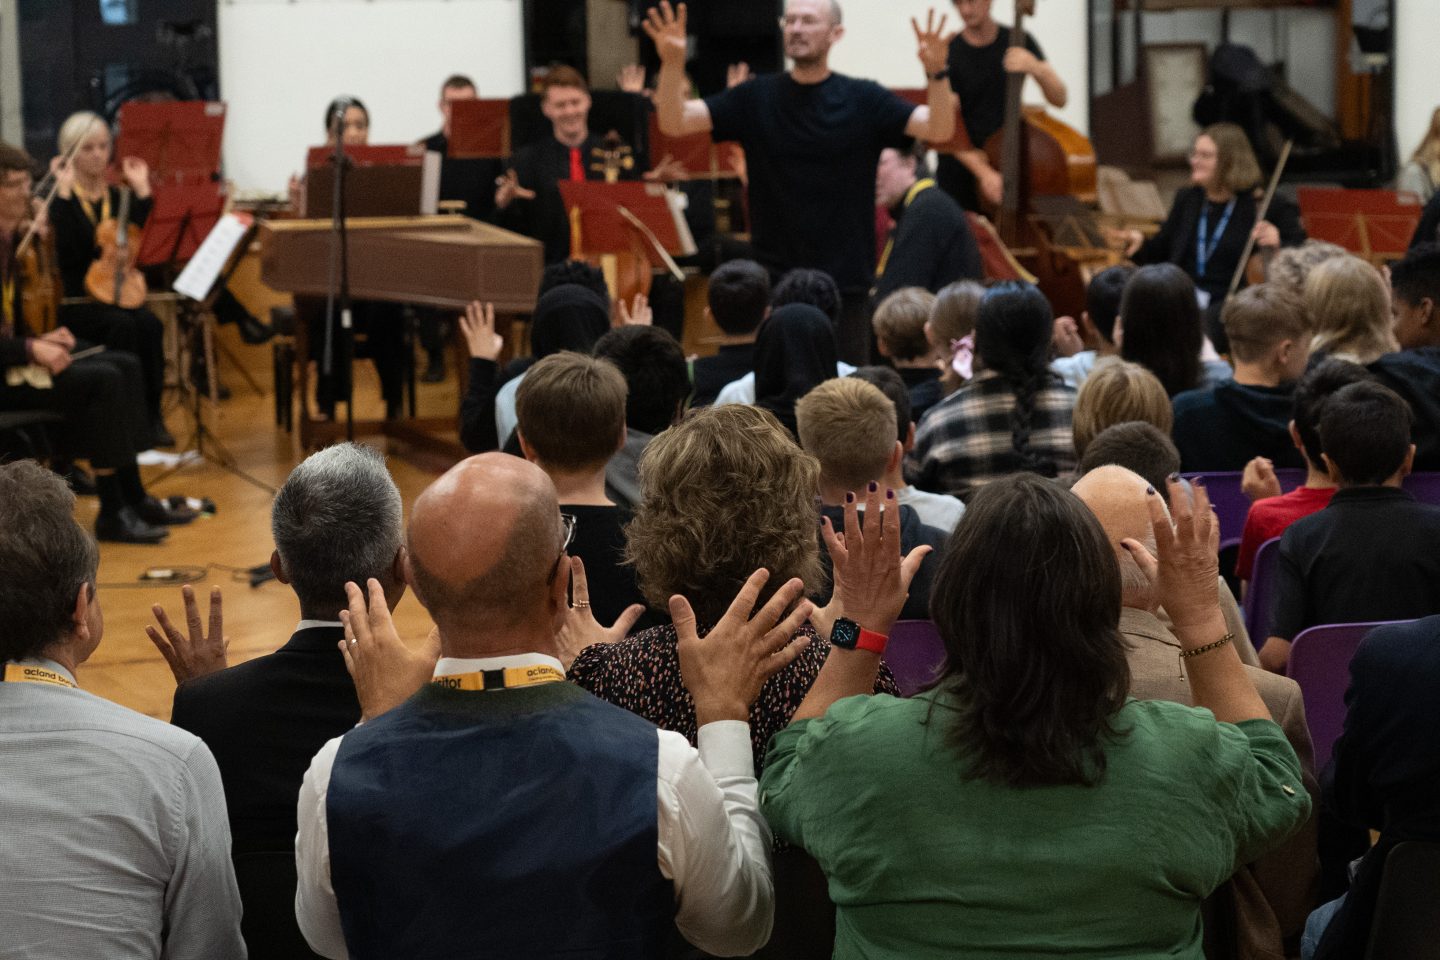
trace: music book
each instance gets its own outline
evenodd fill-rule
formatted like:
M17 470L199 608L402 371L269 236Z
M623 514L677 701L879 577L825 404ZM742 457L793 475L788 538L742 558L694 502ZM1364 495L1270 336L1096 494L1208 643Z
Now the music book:
M218 278L253 224L253 217L243 213L229 213L219 219L171 286L174 291L192 300L201 301L206 299Z

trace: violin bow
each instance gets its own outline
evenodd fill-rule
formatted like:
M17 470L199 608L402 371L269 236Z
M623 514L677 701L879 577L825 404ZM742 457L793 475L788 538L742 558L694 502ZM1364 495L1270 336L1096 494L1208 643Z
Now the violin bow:
M16 250L14 256L18 259L27 252L39 228L40 222L39 214L34 214L28 228ZM64 167L69 165L89 134L91 129L99 118L97 117L90 121L65 156L61 166ZM54 179L40 205L40 212L47 211L58 190L59 178L53 171L46 174Z
M1257 210L1255 224L1265 220L1292 150L1294 142L1292 138L1286 140L1261 203ZM1246 241L1244 250L1233 275L1226 296L1227 300L1235 294L1245 274L1256 243L1253 229Z

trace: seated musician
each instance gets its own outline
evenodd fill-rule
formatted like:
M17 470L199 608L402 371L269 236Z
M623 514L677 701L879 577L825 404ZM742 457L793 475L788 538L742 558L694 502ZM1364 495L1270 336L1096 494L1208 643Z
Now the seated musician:
M1000 205L1003 195L1003 175L993 167L985 151L986 142L1005 125L1006 74L1024 74L1035 78L1048 104L1060 108L1067 103L1067 87L1046 59L1032 33L1026 32L1023 46L1011 43L1011 28L998 24L991 13L992 0L953 0L964 26L951 42L946 66L952 88L958 96L966 130L974 148L957 154L940 154L935 174L938 184L967 210L979 212L984 204L994 207Z
M164 384L163 324L152 312L144 307L131 309L98 301L87 291L86 277L97 257L96 231L101 224L120 215L122 189L130 190L129 220L142 227L152 205L148 165L138 157L120 158L121 185L112 185L106 180L112 157L112 135L104 120L92 112L77 112L64 120L58 138L59 157L51 163L59 187L48 211L54 233L57 260L67 304L61 306L60 321L78 337L135 355L140 360L147 422L144 446L171 446L175 442L162 420L161 403ZM63 161L74 150L73 158L68 164Z
M145 493L134 455L148 446L149 421L143 400L140 362L131 354L115 349L76 361L72 354L85 346L65 326L39 336L27 325L23 310L23 281L16 253L24 233L20 224L29 217L33 162L22 150L0 141L0 287L4 293L0 300L0 411L49 411L63 416L63 441L78 454L90 458L101 504L95 527L97 539L130 543L158 543L168 535L164 525L189 522L196 515L187 509L175 510Z
M1252 148L1243 130L1235 124L1221 123L1206 128L1196 137L1190 156L1191 186L1178 192L1159 232L1146 240L1137 229L1126 232L1127 254L1139 264L1166 262L1176 264L1192 276L1203 302L1202 309L1212 300L1224 300L1250 235L1261 252L1302 243L1306 240L1297 205L1278 195L1273 199L1266 219L1256 223L1262 174Z
M378 375L387 419L396 419L402 415L406 351L404 340L405 310L401 304L381 301L352 300L352 333L364 338L355 340L354 358L371 358ZM333 372L327 376L323 368L326 313L325 297L295 296L297 320L308 324L309 358L317 363L315 399L319 415L324 419L333 419L336 401L346 398L350 370L336 339ZM334 148L337 126L342 142L348 146L368 145L370 118L367 109L359 99L341 97L327 106L325 114L326 146ZM337 306L336 335L340 333Z

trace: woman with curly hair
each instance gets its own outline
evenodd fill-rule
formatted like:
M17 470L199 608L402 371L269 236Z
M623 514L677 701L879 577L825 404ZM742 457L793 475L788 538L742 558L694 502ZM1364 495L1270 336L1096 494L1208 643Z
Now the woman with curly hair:
M1076 392L1051 371L1048 364L1053 325L1053 311L1043 294L1033 285L1011 281L989 289L981 303L975 327L976 374L971 382L931 409L919 426L909 468L919 489L965 497L993 479L1026 470L1052 479L1076 466L1071 420Z

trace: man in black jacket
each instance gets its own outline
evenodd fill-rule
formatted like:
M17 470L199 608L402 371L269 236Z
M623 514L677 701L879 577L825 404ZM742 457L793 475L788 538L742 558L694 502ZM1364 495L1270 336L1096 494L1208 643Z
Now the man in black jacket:
M978 248L962 208L943 190L938 189L923 160L924 145L912 143L908 149L886 148L881 152L876 175L876 205L889 211L895 223L877 267L872 299L875 304L902 287L921 287L933 293L959 279L982 279L983 271Z
M1393 311L1395 316L1395 334L1402 350L1381 357L1368 368L1407 401L1414 416L1412 439L1416 447L1414 469L1418 471L1440 471L1440 244L1428 243L1411 249L1404 259L1393 267L1391 273Z
M209 635L205 637L191 588L184 588L189 636L175 628L158 605L154 608L160 626L147 629L178 680L171 722L199 736L212 751L220 768L231 824L233 851L245 909L242 930L252 956L309 956L296 924L293 908L296 808L301 781L314 755L327 741L348 732L360 718L360 705L337 644L344 636L338 614L345 606L345 581L380 580L390 607L403 597L402 499L380 456L373 448L343 443L313 454L293 470L271 508L274 550L270 565L278 580L291 586L300 602L300 622L287 644L274 652L227 669L218 588L212 590ZM288 888L285 910L264 908L276 886Z

